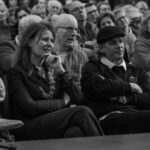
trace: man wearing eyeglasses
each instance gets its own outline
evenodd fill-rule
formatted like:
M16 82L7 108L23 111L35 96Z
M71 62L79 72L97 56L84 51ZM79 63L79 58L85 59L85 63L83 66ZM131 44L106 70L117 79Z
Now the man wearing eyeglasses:
M84 47L92 49L93 47L89 44L87 44L94 40L95 37L96 39L95 29L91 24L87 23L87 13L85 8L85 4L79 1L73 1L70 5L69 3L68 9L69 13L75 17L77 19L79 27L79 32L77 33L79 33L77 38L81 46Z
M54 50L57 55L61 56L61 60L63 64L69 75L70 79L72 79L76 84L80 86L81 70L82 66L87 62L87 55L83 52L76 39L78 30L78 25L77 21L74 16L73 16L69 14L62 14L60 15L55 17L54 22L52 18L52 23L54 27L56 30L56 38L54 44Z

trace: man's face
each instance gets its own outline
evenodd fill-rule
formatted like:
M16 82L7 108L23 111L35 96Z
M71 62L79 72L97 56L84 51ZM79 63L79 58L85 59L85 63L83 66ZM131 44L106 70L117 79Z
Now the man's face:
M17 6L17 0L9 0L9 6L13 6L11 7L16 6Z
M87 18L87 14L84 6L83 5L79 5L79 6L75 8L70 12L78 21L78 22L83 21L85 21Z
M107 42L102 45L101 52L105 54L103 55L109 60L112 62L114 62L114 63L118 61L119 60L123 59L124 55L124 44L123 39L122 37L119 37L115 38Z
M127 27L129 25L129 21L125 13L126 12L118 12L118 14L116 16L116 20L118 27L123 28Z
M108 12L108 13L111 12L111 9L109 5L103 4L102 4L98 11L99 11L99 13L100 15L105 13Z
M96 22L96 19L98 15L98 12L96 6L92 5L94 6L92 6L89 8L87 8L91 10L87 13L87 19L92 22Z
M77 21L74 19L69 19L69 20L62 24L61 23L57 29L56 35L60 44L63 48L70 47L72 47L75 43L76 38L77 34L78 26Z
M130 24L136 28L137 29L139 29L141 26L142 21L142 17L134 17L136 18L131 18L130 20Z

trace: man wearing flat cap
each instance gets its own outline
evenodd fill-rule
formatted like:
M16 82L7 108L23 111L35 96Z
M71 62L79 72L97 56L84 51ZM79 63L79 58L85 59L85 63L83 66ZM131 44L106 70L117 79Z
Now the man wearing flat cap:
M149 87L150 81L149 75L142 71L135 68L129 64L124 61L124 46L123 39L124 35L117 27L113 26L114 27L105 27L98 32L97 38L97 42L100 47L100 56L87 62L82 69L82 74L81 85L85 100L85 105L90 106L98 118L103 130L105 135L116 134L122 134L137 133L150 132L150 85Z

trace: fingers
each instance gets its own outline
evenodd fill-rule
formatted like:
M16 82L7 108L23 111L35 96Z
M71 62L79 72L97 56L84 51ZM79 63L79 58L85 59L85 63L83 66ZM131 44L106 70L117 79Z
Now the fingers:
M134 83L130 83L132 91L132 92L137 93L143 93L142 89L141 88L138 84Z

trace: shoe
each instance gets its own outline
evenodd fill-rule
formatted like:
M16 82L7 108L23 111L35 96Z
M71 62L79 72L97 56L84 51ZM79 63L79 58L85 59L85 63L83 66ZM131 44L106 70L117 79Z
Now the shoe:
M18 128L24 125L24 123L22 121L18 120L13 120L0 118L0 131L7 131L13 129Z

